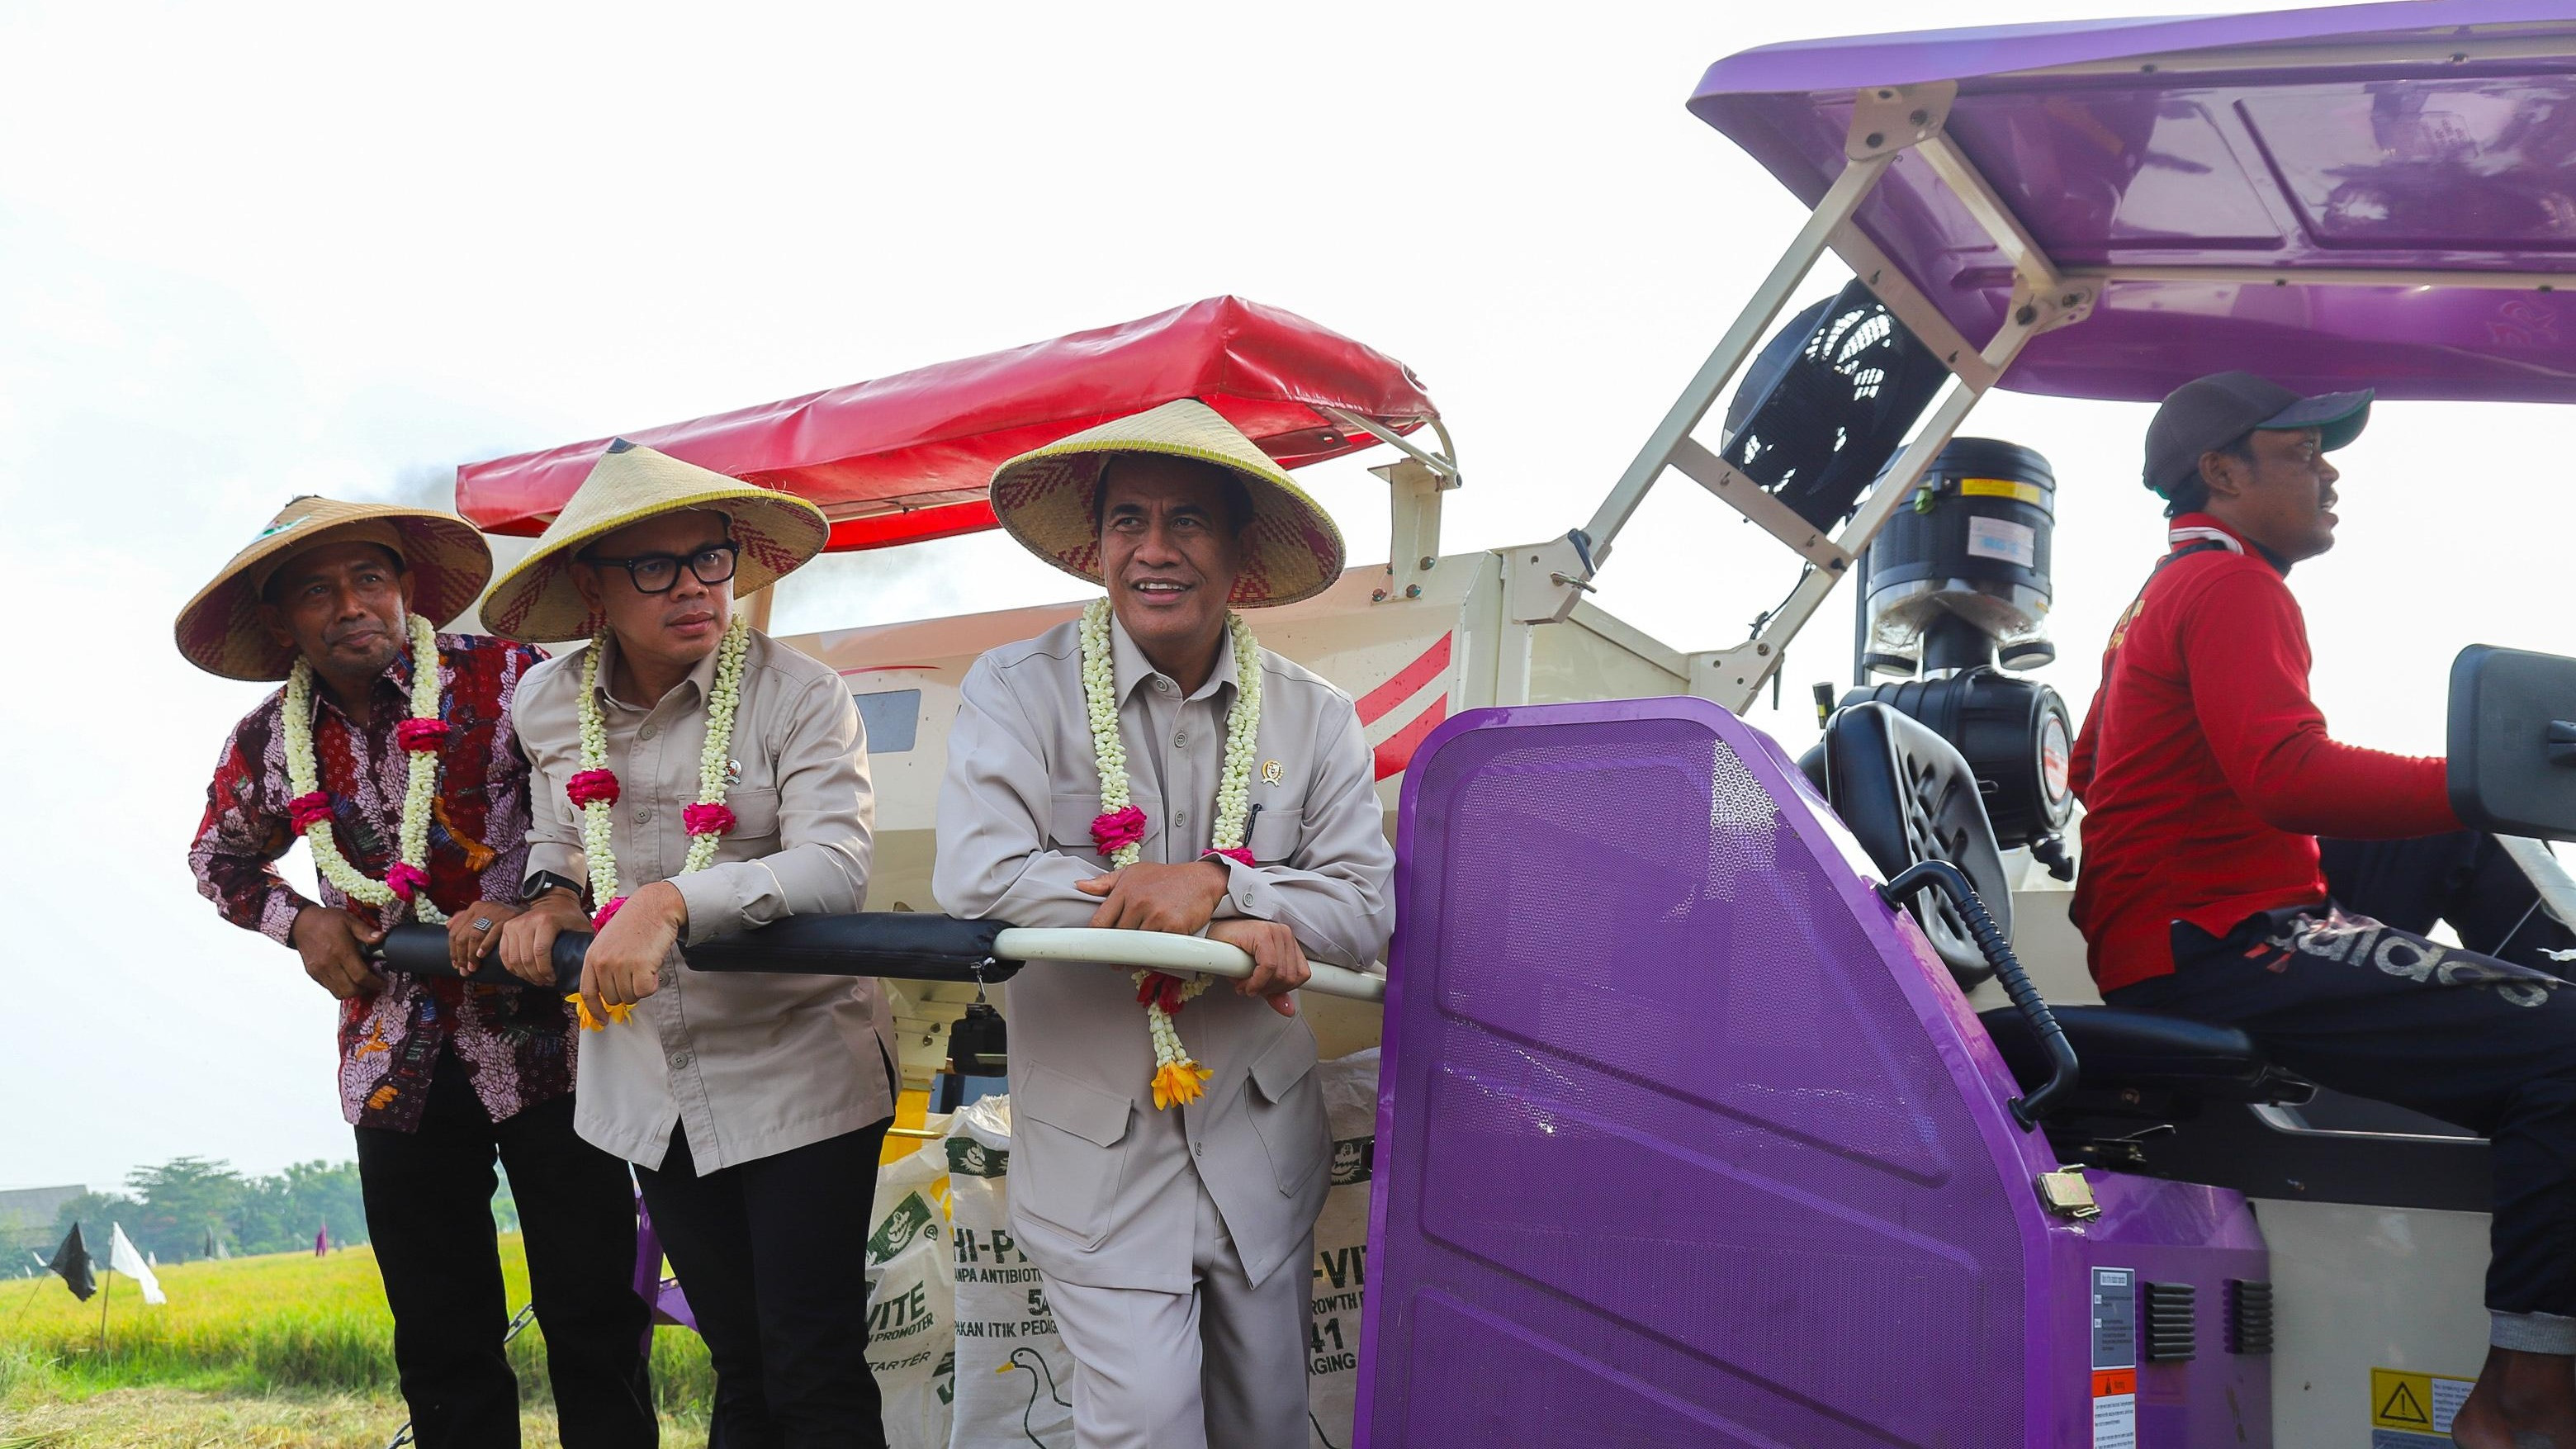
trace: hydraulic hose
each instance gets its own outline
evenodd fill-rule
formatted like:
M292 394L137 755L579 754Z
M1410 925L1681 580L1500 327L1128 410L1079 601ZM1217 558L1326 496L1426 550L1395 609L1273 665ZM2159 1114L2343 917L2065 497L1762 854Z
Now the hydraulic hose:
M2081 1078L2078 1058L2055 1015L2029 977L1965 874L1947 861L1919 861L1877 889L1884 901L1900 909L1921 889L1935 886L1950 898L2009 999L2035 1035L2052 1064L2050 1077L2038 1090L2009 1101L2010 1112L2025 1132L2034 1129L2056 1099L2074 1089Z

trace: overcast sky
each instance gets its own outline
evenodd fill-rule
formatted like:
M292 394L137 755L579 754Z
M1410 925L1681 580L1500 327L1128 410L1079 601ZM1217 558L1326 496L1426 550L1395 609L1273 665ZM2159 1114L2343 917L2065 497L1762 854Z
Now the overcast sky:
M0 953L0 1185L117 1182L132 1165L198 1152L256 1171L351 1151L332 1093L331 1004L282 949L216 919L182 859L224 731L262 691L197 673L171 647L176 608L292 493L445 499L456 463L701 415L1117 321L1228 291L1296 311L1410 362L1449 418L1471 480L1448 508L1452 550L1556 535L1584 520L1798 223L1785 194L1681 105L1707 62L1750 45L1858 27L1832 7L1737 4L1243 6L419 7L0 6L0 466L17 588L0 701L10 942ZM2470 639L2576 653L2562 603L2571 510L2560 482L2576 432L2564 409L2388 405L2346 463L2343 546L2300 572L2328 718L2354 741L2436 753L2449 656ZM1969 429L2039 447L2062 480L2055 685L2082 709L2104 631L2162 545L2154 503L2135 483L2143 408L1997 396ZM1727 645L1793 581L1788 555L1683 486L1666 486L1624 539L1599 601L1679 648ZM782 603L781 631L1061 599L1065 580L993 536L924 551L929 569L843 561ZM1361 561L1384 557L1384 503L1364 457L1315 470ZM1812 734L1797 687L1839 671L1849 617L1838 600L1790 664L1791 710L1753 716L1795 744ZM1955 0L1944 24L2068 18L2067 3Z

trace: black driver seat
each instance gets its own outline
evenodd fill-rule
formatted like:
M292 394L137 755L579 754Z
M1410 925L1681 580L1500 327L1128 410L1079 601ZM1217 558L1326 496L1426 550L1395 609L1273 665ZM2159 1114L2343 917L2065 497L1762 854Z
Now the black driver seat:
M1967 875L2000 928L2009 936L2011 902L2003 862L1972 771L1955 747L1931 729L1884 704L1867 702L1842 708L1827 722L1822 751L1822 784L1828 801L1887 879L1924 859L1947 860ZM2077 1103L2159 1110L2181 1096L2197 1101L2297 1103L2314 1094L2311 1084L2271 1066L2244 1032L2169 1015L2103 1006L2062 1006L2053 1009L2083 1069ZM1993 975L1970 934L1939 892L1923 891L1908 905L1963 992ZM2048 1079L2048 1060L2019 1012L2005 1006L1981 1013L1981 1019L2025 1091Z

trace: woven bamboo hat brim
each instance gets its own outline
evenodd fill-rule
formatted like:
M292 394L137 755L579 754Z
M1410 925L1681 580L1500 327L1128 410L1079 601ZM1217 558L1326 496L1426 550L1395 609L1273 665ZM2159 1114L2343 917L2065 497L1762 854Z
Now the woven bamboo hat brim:
M1255 513L1245 535L1245 559L1228 603L1245 608L1283 605L1314 596L1338 581L1345 564L1345 544L1330 515L1255 444L1201 401L1183 399L1081 432L1008 460L994 472L990 501L1000 524L1025 546L1060 569L1098 585L1103 583L1092 501L1104 467L1116 455L1146 453L1190 458L1228 468L1244 480Z
M527 642L554 642L585 638L596 631L598 620L580 594L570 570L577 553L599 538L652 518L689 509L728 514L739 554L732 586L736 598L758 591L811 560L829 538L829 523L819 507L794 495L761 488L622 439L614 440L538 540L535 549L501 577L482 606L482 619L497 635Z
M316 496L294 498L190 600L177 617L174 633L179 650L189 661L217 676L252 681L279 681L289 677L297 657L293 647L274 642L258 616L262 593L275 573L296 555L322 545L346 542L374 542L398 553L415 583L411 608L441 628L465 612L492 574L493 559L481 535L462 519L438 511L379 504L348 503Z

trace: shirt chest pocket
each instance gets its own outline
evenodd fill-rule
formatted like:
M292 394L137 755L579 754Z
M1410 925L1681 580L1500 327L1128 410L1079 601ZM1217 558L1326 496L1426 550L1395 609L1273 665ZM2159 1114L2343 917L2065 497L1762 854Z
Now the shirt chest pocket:
M735 813L735 824L728 837L742 841L775 840L780 830L780 796L776 788L760 788L738 788L728 792L724 802Z
M1247 843L1257 863L1266 865L1287 863L1295 854L1303 834L1303 816L1300 808L1276 808L1265 806L1251 819Z

